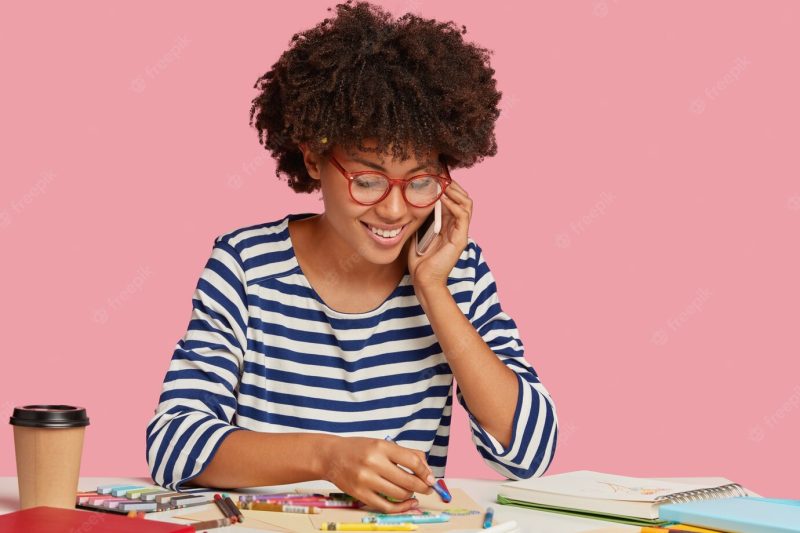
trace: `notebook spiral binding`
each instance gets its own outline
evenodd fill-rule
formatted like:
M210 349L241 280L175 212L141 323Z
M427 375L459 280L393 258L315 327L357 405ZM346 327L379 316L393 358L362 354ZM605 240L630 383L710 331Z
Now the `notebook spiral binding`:
M669 495L660 496L654 499L658 503L686 503L694 501L700 501L725 498L741 496L747 496L746 492L740 484L736 483L729 484L713 488L705 488L685 491Z

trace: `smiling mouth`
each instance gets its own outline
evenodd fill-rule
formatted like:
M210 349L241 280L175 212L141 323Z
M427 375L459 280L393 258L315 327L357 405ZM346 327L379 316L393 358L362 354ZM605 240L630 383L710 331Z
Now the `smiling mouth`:
M392 238L399 234L403 232L405 228L410 223L407 223L400 227L393 230L386 230L372 226L370 224L360 221L369 231L376 235L386 238Z

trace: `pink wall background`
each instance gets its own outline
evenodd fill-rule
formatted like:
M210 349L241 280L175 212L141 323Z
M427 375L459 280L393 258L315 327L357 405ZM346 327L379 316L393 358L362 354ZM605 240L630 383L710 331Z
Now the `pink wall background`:
M800 4L789 2L636 2L628 0L523 3L384 1L396 16L408 10L468 26L466 37L492 49L504 111L497 126L499 154L476 167L453 173L476 201L470 235L482 245L496 277L503 305L518 323L529 358L556 400L562 429L552 473L584 468L630 475L724 475L767 495L798 495L796 451L800 446L799 320L800 316L800 114L797 52L800 48ZM322 20L334 2L315 1L286 7L264 2L204 5L188 2L111 5L98 1L80 8L59 2L12 5L0 25L3 74L0 213L3 367L0 395L0 475L14 475L13 439L7 420L14 405L55 402L87 406L91 419L83 455L82 475L146 475L145 434L173 348L189 323L192 292L217 234L298 212L322 210L318 196L298 196L274 176L274 165L247 122L254 81L275 62L293 34ZM495 477L471 445L461 407L455 415L448 476Z

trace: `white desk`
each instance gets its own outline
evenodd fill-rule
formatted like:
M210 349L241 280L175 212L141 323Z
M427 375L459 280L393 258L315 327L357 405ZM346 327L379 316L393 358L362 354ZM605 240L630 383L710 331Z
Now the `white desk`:
M500 481L447 478L448 486L462 488L478 503L484 507L491 505L495 508L495 524L515 519L523 532L551 533L575 533L584 532L610 525L621 526L619 524L530 510L497 504L496 499L497 487ZM16 511L19 507L17 477L0 477L0 514ZM111 477L81 477L78 490L94 490L97 486L117 483L150 485L154 482L149 478ZM145 518L185 524L184 520L169 519L173 514L187 514L187 509L148 513ZM215 530L221 533L263 533L262 531L244 527L246 523L239 526L222 527ZM334 487L330 483L322 481L314 481L282 486L285 491L295 487ZM192 507L192 511L202 510L204 506ZM276 491L276 486L270 486L268 491ZM235 491L225 491L232 495L239 494ZM638 528L630 528L631 531L638 531ZM249 487L248 491L258 490Z

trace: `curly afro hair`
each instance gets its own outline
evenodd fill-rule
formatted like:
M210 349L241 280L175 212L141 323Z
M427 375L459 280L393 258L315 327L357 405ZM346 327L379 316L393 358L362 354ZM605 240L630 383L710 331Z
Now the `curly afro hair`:
M412 148L417 159L422 162L429 150L435 150L449 167L470 167L497 152L494 125L500 113L497 106L502 93L497 90L488 58L494 52L463 41L466 26L459 28L452 21L444 23L407 13L395 21L381 8L367 2L349 0L336 6L336 18L327 18L312 29L293 35L290 47L254 85L260 92L252 101L249 124L258 130L259 140L278 162L275 176L288 175L288 185L296 192L314 192L321 185L307 174L299 144L304 143L315 153L326 155L333 145L386 155L391 145L393 159L408 160L407 146ZM362 140L377 139L377 147L362 146Z

